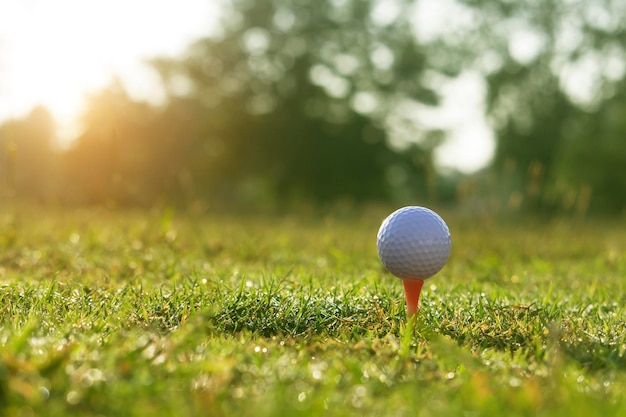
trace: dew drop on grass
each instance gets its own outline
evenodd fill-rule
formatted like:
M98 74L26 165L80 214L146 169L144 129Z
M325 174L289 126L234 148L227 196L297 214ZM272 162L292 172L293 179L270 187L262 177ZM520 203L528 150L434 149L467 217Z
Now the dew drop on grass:
M72 233L69 238L70 243L75 245L76 244L80 241L80 235L77 233Z
M239 399L244 397L244 391L241 387L237 387L232 390L232 394L233 398L235 398Z
M361 408L363 405L363 400L364 398L367 394L367 390L365 386L361 385L357 385L354 389L351 404L356 408Z
M84 373L81 377L81 383L86 387L90 387L99 382L106 381L103 372L99 369L95 368L91 368Z
M153 358L154 358L155 354L156 354L157 348L155 344L151 344L145 348L143 352L143 356L147 359L149 360Z
M516 388L521 386L522 382L521 380L515 377L513 377L509 379L509 385L512 387Z
M81 399L81 394L77 391L73 390L67 393L66 400L69 404L74 405L79 403Z
M318 380L318 381L322 379L324 375L324 371L328 368L328 364L325 362L318 362L314 363L309 366L311 374L311 376L314 380Z
M171 229L167 231L165 235L165 240L170 243L174 242L177 238L178 235L176 230Z

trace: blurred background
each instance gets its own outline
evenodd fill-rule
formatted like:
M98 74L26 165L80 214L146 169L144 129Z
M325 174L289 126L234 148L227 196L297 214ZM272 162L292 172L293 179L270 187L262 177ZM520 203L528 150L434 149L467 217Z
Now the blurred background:
M31 202L53 206L94 205L145 207L162 204L203 209L243 206L273 210L281 207L349 205L376 203L446 205L479 215L529 213L551 216L626 216L626 2L619 0L280 0L151 1L3 0L0 6L0 202Z

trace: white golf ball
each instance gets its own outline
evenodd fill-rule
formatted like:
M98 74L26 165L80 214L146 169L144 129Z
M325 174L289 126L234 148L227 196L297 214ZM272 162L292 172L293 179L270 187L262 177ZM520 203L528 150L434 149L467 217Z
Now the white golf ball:
M427 208L418 206L409 206L397 210L388 216L383 222L378 232L377 239L377 245L379 257L388 271L399 278L406 279L425 279L431 277L443 268L449 257L451 248L451 239L449 230L443 219L433 211Z

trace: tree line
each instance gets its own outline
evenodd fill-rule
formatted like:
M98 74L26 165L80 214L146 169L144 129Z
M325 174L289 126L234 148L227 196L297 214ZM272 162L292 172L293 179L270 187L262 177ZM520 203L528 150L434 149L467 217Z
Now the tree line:
M415 33L414 0L378 1L232 0L224 14L222 25L212 36L195 41L179 59L156 58L151 61L168 99L160 106L131 99L119 81L90 97L81 120L83 131L69 149L56 149L54 123L44 108L36 108L24 119L7 121L0 128L0 178L4 194L32 200L88 204L149 205L160 202L219 204L276 204L284 202L401 201L463 203L469 184L477 184L472 198L494 197L499 208L552 212L565 211L623 213L626 207L626 40L626 9L613 1L566 2L556 1L457 0L454 12L467 17L428 40ZM487 114L498 144L492 165L471 177L439 172L432 157L435 149L445 140L445 133L419 125L413 114L421 108L439 105L440 95L431 78L453 79L465 71L479 71L487 87ZM384 14L381 4L390 3Z

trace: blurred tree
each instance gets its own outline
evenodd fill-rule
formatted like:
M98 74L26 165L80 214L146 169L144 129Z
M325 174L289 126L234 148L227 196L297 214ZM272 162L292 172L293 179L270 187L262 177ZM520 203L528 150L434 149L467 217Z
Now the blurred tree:
M622 175L614 170L626 163L626 133L624 124L614 120L623 107L624 95L618 92L626 77L626 2L615 0L566 1L559 0L518 2L506 0L458 0L467 16L473 16L478 25L460 35L451 33L444 41L450 49L459 51L452 60L461 61L485 74L488 86L488 112L496 133L497 149L494 164L508 193L523 195L526 208L545 210L577 207L579 211L589 206L591 197L596 202L590 206L614 212L624 210L624 199L617 196L626 195L626 186Z
M48 110L38 105L23 119L9 120L0 127L0 155L2 156L0 173L4 178L5 189L8 193L24 199L39 201L47 200L54 193L55 181L55 162L57 155L53 148L55 129L55 123Z
M598 108L571 123L565 134L566 146L558 167L560 175L557 180L557 194L566 196L562 202L564 208L576 211L582 214L588 210L605 214L619 212L626 213L626 132L626 79L611 98L599 104Z
M64 155L63 160L65 189L64 197L68 202L123 204L149 204L163 194L168 170L163 164L163 153L172 149L164 149L162 135L157 124L158 111L149 105L131 100L119 82L115 81L107 88L89 97L86 109L82 117L83 132Z
M379 2L357 0L335 1L276 0L272 1L233 0L225 14L220 35L195 42L184 60L154 60L169 96L169 107L165 112L172 121L177 113L193 118L189 125L177 124L176 130L190 156L185 168L187 180L198 189L214 192L219 188L237 198L261 194L290 199L312 199L319 202L348 197L356 200L389 198L395 188L425 200L427 196L426 175L432 165L432 146L419 140L429 132L417 126L405 130L394 148L387 139L391 115L397 115L410 104L436 105L438 97L423 81L424 72L430 67L426 50L416 43L408 16L409 1L397 1L393 13L380 17Z

